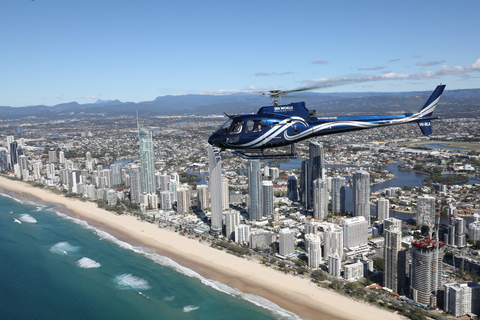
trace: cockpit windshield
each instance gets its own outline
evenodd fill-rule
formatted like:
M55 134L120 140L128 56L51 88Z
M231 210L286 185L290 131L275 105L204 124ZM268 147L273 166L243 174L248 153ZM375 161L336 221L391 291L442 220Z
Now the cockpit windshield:
M236 120L233 124L230 130L230 133L233 134L238 134L242 132L243 125L243 121L241 120Z
M230 126L232 122L231 118L230 120L226 121L216 132L217 134L224 135L227 133Z

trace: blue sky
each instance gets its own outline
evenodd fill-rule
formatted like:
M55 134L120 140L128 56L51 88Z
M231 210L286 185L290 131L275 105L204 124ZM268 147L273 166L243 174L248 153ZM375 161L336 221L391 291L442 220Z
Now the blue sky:
M163 95L201 93L223 93L277 89L291 89L318 84L324 81L335 83L340 79L357 79L344 85L320 90L319 92L408 91L433 90L438 83L447 83L447 89L480 88L480 1L373 1L181 1L141 0L137 1L83 0L0 0L0 106L52 105L69 102L91 103L97 100L147 101Z

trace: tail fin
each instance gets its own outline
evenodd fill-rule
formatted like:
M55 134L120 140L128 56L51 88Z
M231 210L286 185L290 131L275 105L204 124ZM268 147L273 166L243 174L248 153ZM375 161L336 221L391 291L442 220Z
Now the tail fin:
M423 134L423 135L428 136L432 134L432 130L430 118L429 120L417 121L418 124Z
M438 85L425 104L422 108L417 114L418 115L422 117L430 117L432 114L438 102L440 97L444 90L446 85Z

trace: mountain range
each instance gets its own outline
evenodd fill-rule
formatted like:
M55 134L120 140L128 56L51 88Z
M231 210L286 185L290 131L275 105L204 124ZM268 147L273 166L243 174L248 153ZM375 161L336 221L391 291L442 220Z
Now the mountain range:
M191 95L161 96L152 101L135 102L122 102L118 100L99 100L94 103L84 104L73 102L49 106L40 105L23 107L0 107L0 119L5 120L9 119L46 118L50 119L102 117L131 116L137 112L143 116L174 115L201 115L255 113L261 106L270 105L269 98L250 94L215 95L189 94ZM422 92L380 93L376 92L358 93L307 93L287 95L282 98L282 104L298 101L304 101L309 109L316 110L318 115L327 116L347 115L376 114L405 113L418 111L424 104L431 92ZM441 98L434 115L442 117L455 117L480 118L480 89L464 89L460 90L446 90Z

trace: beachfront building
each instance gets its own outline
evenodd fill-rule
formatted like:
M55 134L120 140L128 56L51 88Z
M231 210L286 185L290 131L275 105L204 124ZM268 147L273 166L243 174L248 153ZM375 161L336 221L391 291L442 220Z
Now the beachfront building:
M152 194L156 194L155 169L154 154L152 136L152 132L148 129L138 126L139 142L140 149L141 171L141 189L142 193Z
M223 210L228 210L230 206L229 191L229 187L228 180L226 177L222 176L222 202Z
M357 259L356 263L346 264L344 267L344 279L351 282L359 280L364 278L365 273L365 269L364 262L361 261Z
M130 187L130 201L132 202L139 203L140 201L140 195L142 194L141 189L141 179L140 170L137 166L133 165L129 171Z
M235 235L234 233L236 229L236 228L240 223L240 214L238 211L234 210L230 210L224 214L225 228L225 236L229 239L235 239Z
M325 260L329 259L329 256L338 256L342 261L343 255L343 229L335 225L331 225L325 230L324 235L324 258Z
M318 234L318 230L317 226L313 223L312 222L308 222L304 224L305 230L305 232L304 230L305 235L310 234Z
M345 212L345 204L346 180L344 177L336 176L332 179L331 198L331 210L333 214Z
M160 204L160 208L163 210L171 210L173 205L173 195L171 191L161 191L160 194L160 200L159 198Z
M241 244L247 243L247 245L250 241L250 225L242 224L240 224L235 227L235 242Z
M295 245L294 247L295 236L295 232L293 229L285 228L284 229L280 229L279 234L279 254L284 257L292 255L294 253Z
M475 221L471 223L470 223L468 227L468 233L469 239L473 240L474 241L479 241L480 239L480 221Z
M307 252L308 256L308 266L312 268L318 268L319 266L322 262L322 257L321 242L320 237L316 234L305 234L305 248Z
M460 317L472 313L477 315L480 314L480 284L470 283L450 283L444 285L444 312L451 312L454 317Z
M334 276L336 277L340 277L341 275L341 263L342 259L338 255L334 254L336 255L329 255L328 258L328 272Z
M389 218L389 200L384 198L379 198L376 204L376 209L377 219L381 221L385 220L385 219Z
M198 185L197 188L197 209L202 211L207 209L209 206L209 199L208 186L206 185Z
M354 217L358 217L363 216L368 225L370 225L370 174L367 172L362 170L353 174L353 213Z
M419 196L417 199L416 216L416 220L417 226L425 226L433 229L435 222L435 197L425 195L423 196ZM433 230L429 230L430 232Z
M188 188L178 188L177 193L177 213L181 214L188 213L190 210L191 205L190 196L190 192Z
M274 243L275 239L275 235L273 232L265 231L263 232L251 233L250 236L250 248L255 250L260 249L269 249Z
M313 208L313 216L315 220L323 220L327 217L328 213L328 207L329 199L327 181L321 178L319 178L313 181L313 192L312 196Z
M437 306L437 293L442 287L442 262L444 253L443 242L430 238L425 238L413 242L411 250L411 286L410 291L412 300L417 303L427 306Z
M209 164L209 186L211 198L211 229L213 233L221 234L223 225L223 209L222 182L222 164L220 155L219 150L211 146L208 146Z
M257 159L253 160L248 160L248 185L249 189L248 193L249 197L249 203L248 208L249 212L249 216L251 220L262 220L262 179L260 167L260 161Z
M366 220L364 216L358 216L351 218L345 219L343 223L343 244L345 248L354 249L367 245L368 241L368 225Z

